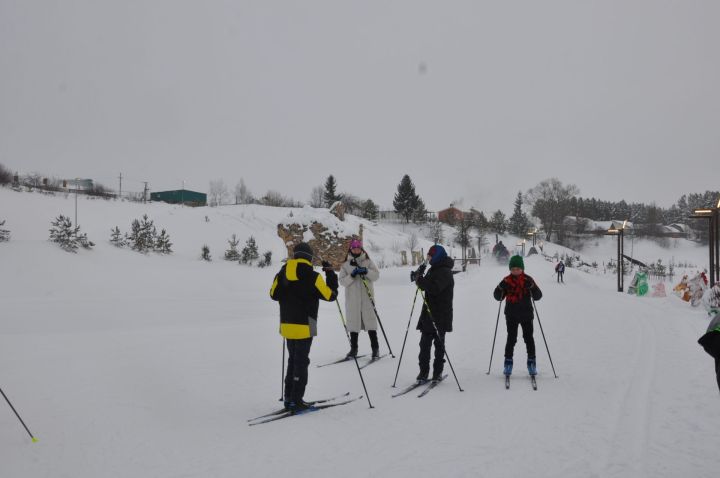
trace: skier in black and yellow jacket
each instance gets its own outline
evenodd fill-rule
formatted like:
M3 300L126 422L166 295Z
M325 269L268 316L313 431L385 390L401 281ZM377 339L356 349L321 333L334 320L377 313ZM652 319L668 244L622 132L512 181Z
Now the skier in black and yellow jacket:
M308 378L309 354L313 338L317 333L317 318L320 300L331 302L337 300L338 278L328 262L323 262L323 269L326 275L324 281L321 275L313 270L312 262L313 252L307 243L300 243L295 246L292 259L288 260L275 277L270 293L272 299L280 303L280 334L285 338L289 354L284 393L284 402L287 409L293 411L301 410L308 407L303 398Z

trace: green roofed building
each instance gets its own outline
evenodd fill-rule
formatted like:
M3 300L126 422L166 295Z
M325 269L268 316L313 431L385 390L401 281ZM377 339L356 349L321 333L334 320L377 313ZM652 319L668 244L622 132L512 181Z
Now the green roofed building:
M203 193L181 189L182 190L177 190L154 192L150 194L150 199L153 201L161 201L173 204L179 204L181 203L190 206L207 206L207 195Z

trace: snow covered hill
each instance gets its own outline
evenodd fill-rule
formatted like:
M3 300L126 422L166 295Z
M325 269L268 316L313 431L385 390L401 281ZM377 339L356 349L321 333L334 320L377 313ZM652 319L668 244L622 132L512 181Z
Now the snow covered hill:
M540 390L533 391L521 364L526 353L521 339L514 352L519 363L509 391L504 389L501 368L505 331L501 315L491 373L487 375L498 309L491 292L508 267L488 261L455 276L455 331L448 335L448 351L463 393L452 376L422 399L413 394L391 399L392 386L406 330L408 334L397 387L411 383L417 372L418 334L414 329L419 310L409 319L415 289L409 281L409 268L385 267L376 288L378 308L396 359L388 357L362 371L374 409L365 401L250 428L246 420L279 407L282 341L277 333L278 309L267 293L284 251L274 229L289 210L253 206L196 209L78 199L79 224L98 245L94 250L68 254L46 240L50 219L61 213L74 217L74 197L49 197L0 189L0 217L12 232L12 241L0 245L0 385L40 442L32 444L7 404L0 401L0 477L235 477L239 476L356 477L482 476L495 477L715 477L720 466L716 443L720 412L712 361L695 342L707 327L707 315L675 297L640 298L616 292L614 275L567 270L565 286L553 282L551 265L538 255L526 259L526 272L535 278L545 295L536 305L558 377L554 377L540 328L536 325ZM337 358L347 352L347 342L335 304L321 304L318 336L313 343L307 398L363 392L356 367L350 362L318 369L313 365ZM176 253L170 256L142 255L107 243L112 226L127 230L131 220L146 213L170 233ZM219 259L231 234L255 235L261 250L273 250L274 264L268 269L249 268L219 260L209 263L198 260L204 242ZM408 236L393 227L369 227L366 238L376 244L377 254L391 264L394 242L402 243ZM702 263L701 249L680 243L676 254ZM361 353L370 350L366 334L360 334ZM612 254L613 238L607 238L607 250Z

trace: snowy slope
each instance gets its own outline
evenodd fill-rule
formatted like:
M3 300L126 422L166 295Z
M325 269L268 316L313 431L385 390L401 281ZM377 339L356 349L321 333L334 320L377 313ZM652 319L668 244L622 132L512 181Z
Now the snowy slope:
M32 444L8 406L0 402L0 463L3 477L198 477L285 476L291 468L295 476L409 476L574 477L715 476L720 463L715 442L720 424L720 410L711 359L695 343L709 322L704 312L676 298L638 298L615 292L615 276L566 271L566 286L554 284L548 263L538 257L526 258L527 272L535 278L546 295L536 304L558 376L555 380L539 328L536 333L540 374L535 392L522 372L523 343L516 346L517 372L509 392L502 387L501 364L505 334L501 316L491 375L486 375L499 306L490 293L507 269L490 261L456 276L454 332L448 336L448 351L464 392L459 392L452 376L421 400L413 394L391 399L393 382L415 292L408 280L409 268L384 268L376 288L378 308L396 359L384 359L363 371L374 410L365 401L252 428L245 421L279 406L282 342L277 333L277 305L266 295L278 263L266 270L217 261L208 264L197 259L204 241L218 257L228 235L254 233L262 249L283 250L274 228L287 211L249 206L241 215L229 209L193 209L80 200L80 224L98 244L95 250L69 254L46 241L49 220L60 212L73 215L74 200L0 191L0 213L13 233L12 242L0 244L0 384L40 442ZM319 337L314 341L307 398L362 391L357 371L351 363L318 369L313 366L345 354L348 345L334 304L321 304ZM116 249L102 240L116 224L124 228L145 210L171 234L177 253L166 257ZM417 372L417 307L411 323L397 386L410 383ZM378 243L402 240L400 231L376 232ZM361 335L361 352L370 349L366 335Z

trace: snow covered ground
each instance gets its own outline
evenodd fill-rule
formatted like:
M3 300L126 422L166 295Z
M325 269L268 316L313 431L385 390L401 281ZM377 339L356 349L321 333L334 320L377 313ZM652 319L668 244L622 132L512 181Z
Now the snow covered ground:
M363 371L374 410L365 401L250 428L245 420L279 407L282 343L277 331L277 305L266 295L284 248L274 229L288 211L263 207L203 209L79 200L79 222L97 248L71 255L46 241L50 220L59 213L74 216L74 199L0 190L0 217L12 232L12 241L0 245L0 385L40 442L32 443L6 403L0 403L0 476L25 478L313 476L659 477L715 477L720 466L717 444L720 404L711 360L695 342L709 323L704 310L694 309L677 298L639 298L615 292L615 275L587 274L568 268L563 286L554 282L551 265L536 255L526 259L526 272L534 277L546 296L536 304L559 379L554 377L537 323L539 391L533 391L523 369L524 343L516 345L517 366L510 391L504 390L501 366L505 332L501 318L491 375L486 375L498 310L491 291L508 269L488 261L455 277L455 331L448 336L448 351L464 393L460 392L452 376L421 400L413 394L391 399L393 381L414 295L407 268L384 268L376 288L378 308L396 359L386 358ZM344 355L347 344L335 304L321 304L319 334L312 347L308 399L346 392L363 393L358 374L352 362L318 369L314 365ZM169 232L177 253L170 256L146 255L115 248L106 241L115 224L125 231L144 211ZM208 243L215 258L220 257L231 233L254 233L261 250L272 249L275 262L270 269L249 268L219 260L209 263L198 260L202 243ZM417 373L416 308L397 384L408 385ZM402 234L390 228L371 232L379 245L404 240ZM678 252L702 260L696 246L678 245ZM360 335L361 352L369 351L367 335Z

